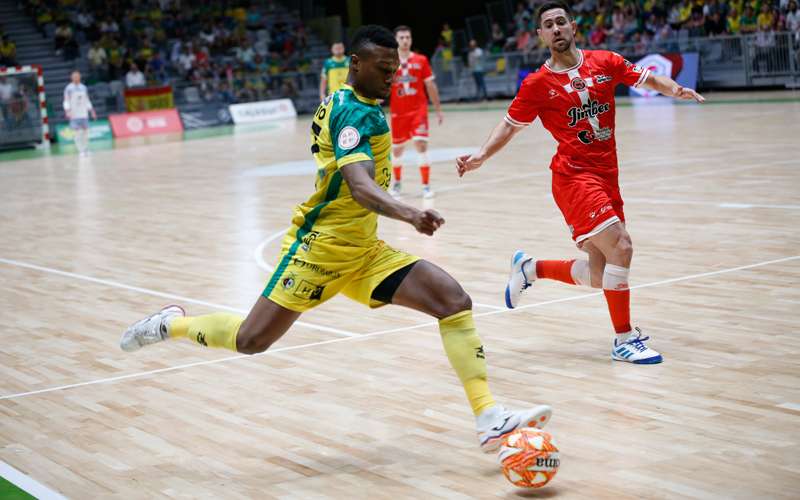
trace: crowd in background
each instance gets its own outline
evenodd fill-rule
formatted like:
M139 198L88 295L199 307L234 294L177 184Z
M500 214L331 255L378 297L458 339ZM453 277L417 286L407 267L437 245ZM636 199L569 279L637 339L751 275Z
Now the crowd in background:
M309 71L311 62L305 55L308 42L305 26L299 21L287 21L287 16L278 15L279 10L273 0L260 1L238 0L180 2L175 0L28 0L21 6L35 21L43 35L52 38L56 53L69 60L81 57L81 46L91 68L86 79L89 84L99 81L122 80L127 87L152 86L169 83L190 84L199 88L200 97L206 100L219 99L227 102L263 99L278 95L290 95L296 91L294 80L284 77L286 73Z
M0 24L0 66L13 66L17 65L16 50L16 45L8 34L4 30L3 26Z
M616 1L610 0L581 0L571 6L578 29L575 42L581 47L617 49L624 47L631 53L644 54L655 44L667 46L683 35L687 38L732 35L756 35L756 43L766 46L773 42L776 31L792 31L795 44L800 43L800 11L797 0L682 0L677 2L665 0ZM527 53L544 48L536 33L536 9L544 0L532 0L518 3L512 17L505 27L496 22L491 25L491 31L485 47L490 53L511 52ZM452 49L452 31L446 23L440 35L437 50L444 52Z

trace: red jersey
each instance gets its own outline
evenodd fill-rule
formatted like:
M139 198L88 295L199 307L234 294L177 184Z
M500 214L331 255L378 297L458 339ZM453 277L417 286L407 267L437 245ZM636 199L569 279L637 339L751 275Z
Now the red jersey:
M551 69L546 62L538 71L526 76L504 119L513 126L521 127L532 123L538 115L543 125L558 142L558 149L551 162L551 170L567 175L584 171L617 176L617 157L614 133L615 125L615 112L614 89L619 84L637 87L647 79L650 70L632 64L616 53L607 51L581 50L577 65L568 69L556 71Z
M420 108L427 110L428 100L424 83L435 78L433 74L427 56L411 52L407 60L401 59L399 67L393 79L390 103L390 110L392 115L400 115L419 112Z

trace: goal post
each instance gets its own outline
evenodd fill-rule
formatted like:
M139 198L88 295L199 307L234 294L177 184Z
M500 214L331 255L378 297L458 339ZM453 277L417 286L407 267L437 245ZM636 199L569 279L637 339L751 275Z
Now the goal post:
M33 145L40 145L47 148L50 144L49 121L46 106L46 99L42 69L40 65L26 65L24 66L0 67L0 149L8 149Z

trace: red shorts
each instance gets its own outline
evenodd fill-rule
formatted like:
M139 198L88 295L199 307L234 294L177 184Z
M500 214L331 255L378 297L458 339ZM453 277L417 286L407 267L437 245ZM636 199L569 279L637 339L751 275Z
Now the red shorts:
M402 144L412 139L428 141L428 113L427 106L419 108L417 111L401 114L391 113L391 131L393 144Z
M584 172L570 175L553 173L552 180L552 194L568 225L574 241L580 245L584 240L599 233L616 222L624 222L623 202L616 177L608 178L592 173Z

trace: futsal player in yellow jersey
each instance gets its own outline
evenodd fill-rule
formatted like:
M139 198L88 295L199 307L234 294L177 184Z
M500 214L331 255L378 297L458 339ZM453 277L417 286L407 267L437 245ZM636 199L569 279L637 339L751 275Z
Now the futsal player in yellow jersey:
M304 312L340 293L371 308L394 303L437 317L445 352L462 383L476 419L480 447L485 451L495 451L503 437L519 427L543 427L551 416L550 406L542 405L523 411L510 411L495 403L489 390L484 350L473 323L470 297L448 273L428 261L394 249L377 238L377 219L379 214L409 223L422 233L431 236L445 221L435 210L419 210L394 199L386 191L391 181L391 134L378 100L388 96L399 61L394 35L383 27L371 25L360 28L353 37L349 83L325 98L314 115L311 131L311 151L317 163L316 192L296 209L291 227L284 239L278 264L264 291L246 318L224 312L188 318L180 306L169 306L127 328L120 342L122 350L133 351L146 345L170 339L185 338L198 344L252 354L264 351L277 341Z
M331 47L332 56L324 61L322 71L320 77L320 101L324 100L326 96L341 88L342 85L346 83L349 70L349 60L345 55L344 43L336 42Z

